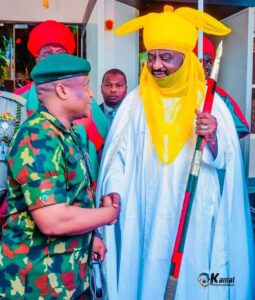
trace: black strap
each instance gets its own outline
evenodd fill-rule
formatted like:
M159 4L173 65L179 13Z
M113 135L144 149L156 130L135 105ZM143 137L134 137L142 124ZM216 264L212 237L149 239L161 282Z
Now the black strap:
M22 108L21 104L18 103L16 107L16 115L15 126L13 135L15 135L15 134L17 131L20 125L21 119L21 108Z

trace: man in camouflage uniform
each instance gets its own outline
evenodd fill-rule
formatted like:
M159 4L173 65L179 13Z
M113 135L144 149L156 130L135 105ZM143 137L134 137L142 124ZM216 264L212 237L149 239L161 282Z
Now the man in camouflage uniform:
M7 220L3 227L3 235L0 247L0 295L6 299L89 299L84 295L88 285L87 275L88 271L87 263L91 248L104 258L105 249L92 247L92 231L99 226L115 222L119 211L119 206L114 194L102 197L102 204L100 208L94 208L94 198L87 152L80 142L80 138L73 124L74 120L88 116L93 94L88 86L90 66L86 60L67 54L55 54L47 57L38 63L34 68L31 75L37 87L38 97L40 101L37 111L24 122L11 146L7 158L9 174L9 187Z
M70 28L59 22L52 20L48 20L39 24L33 28L29 35L29 38L27 46L29 51L35 58L36 62L37 62L49 55L56 53L64 53L73 54L75 49L75 38ZM97 153L101 154L105 138L107 134L108 122L105 116L102 112L99 106L94 99L93 99L88 117L76 120L77 130L81 137L83 142L87 147L91 162L91 168L93 179L93 183L96 188L99 165ZM28 100L26 106L28 115L30 115L38 108L38 100L34 83L32 82L14 92Z
M26 117L26 113L25 106L26 101L23 97L7 92L0 91L0 227L3 224L5 217L7 207L6 203L7 185L7 177L6 154L10 143L12 139L20 124L24 121ZM0 232L1 235L1 229Z

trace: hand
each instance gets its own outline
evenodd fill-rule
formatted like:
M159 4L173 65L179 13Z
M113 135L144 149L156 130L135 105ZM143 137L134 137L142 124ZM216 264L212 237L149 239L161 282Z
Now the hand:
M94 236L93 244L92 249L92 259L98 259L98 255L100 259L102 262L105 258L105 255L107 251L106 247L103 241L103 240L96 236Z
M206 142L210 143L211 144L215 144L217 141L216 135L217 125L217 120L209 113L200 112L200 111L196 109L195 112L197 116L196 127L196 134L200 135L204 137L205 137Z
M119 210L120 206L120 199L121 199L119 194L117 193L109 193L111 194L107 194L111 197L112 201L112 205L114 208L118 208Z
M117 193L110 193L107 195L102 196L101 201L101 207L112 207L115 211L116 217L109 225L115 224L117 222L117 218L120 210L120 195Z
M108 195L103 195L101 198L101 202L100 207L107 207L112 206L112 200L110 196Z
M208 144L209 147L212 153L214 158L216 158L218 153L218 148L216 132L218 123L217 122L216 118L215 118L209 113L200 112L200 111L196 109L195 112L197 116L196 127L196 134L203 136Z
M107 195L105 195L101 197L101 205L102 207L106 207L111 205L112 207L117 208L119 209L120 207L120 195L117 193L110 193Z

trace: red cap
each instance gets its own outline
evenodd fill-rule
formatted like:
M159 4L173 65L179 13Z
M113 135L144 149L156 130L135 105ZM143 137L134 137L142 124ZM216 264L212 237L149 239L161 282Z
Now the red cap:
M213 44L208 38L204 37L203 38L203 53L206 54L210 55L212 58L213 61L215 57L215 48ZM197 54L198 48L197 50L198 45L197 43L193 51L197 56Z
M53 20L47 20L34 27L30 33L28 43L27 45L28 49L33 56L37 56L39 52L42 47L48 44L58 44L62 46L66 49L68 54L73 54L75 48L75 44L74 35L68 27L61 23L57 22Z

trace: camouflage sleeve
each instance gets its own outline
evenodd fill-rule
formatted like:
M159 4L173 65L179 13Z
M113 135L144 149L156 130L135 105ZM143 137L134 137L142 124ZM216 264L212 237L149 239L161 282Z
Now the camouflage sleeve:
M24 195L24 199L30 211L42 207L49 205L66 202L67 200L65 169L65 164L63 156L63 147L58 138L54 137L53 130L42 130L38 127L23 126L18 133L14 143L7 157L10 177L9 188L11 194L12 190L17 192L17 185L19 186L18 189Z

